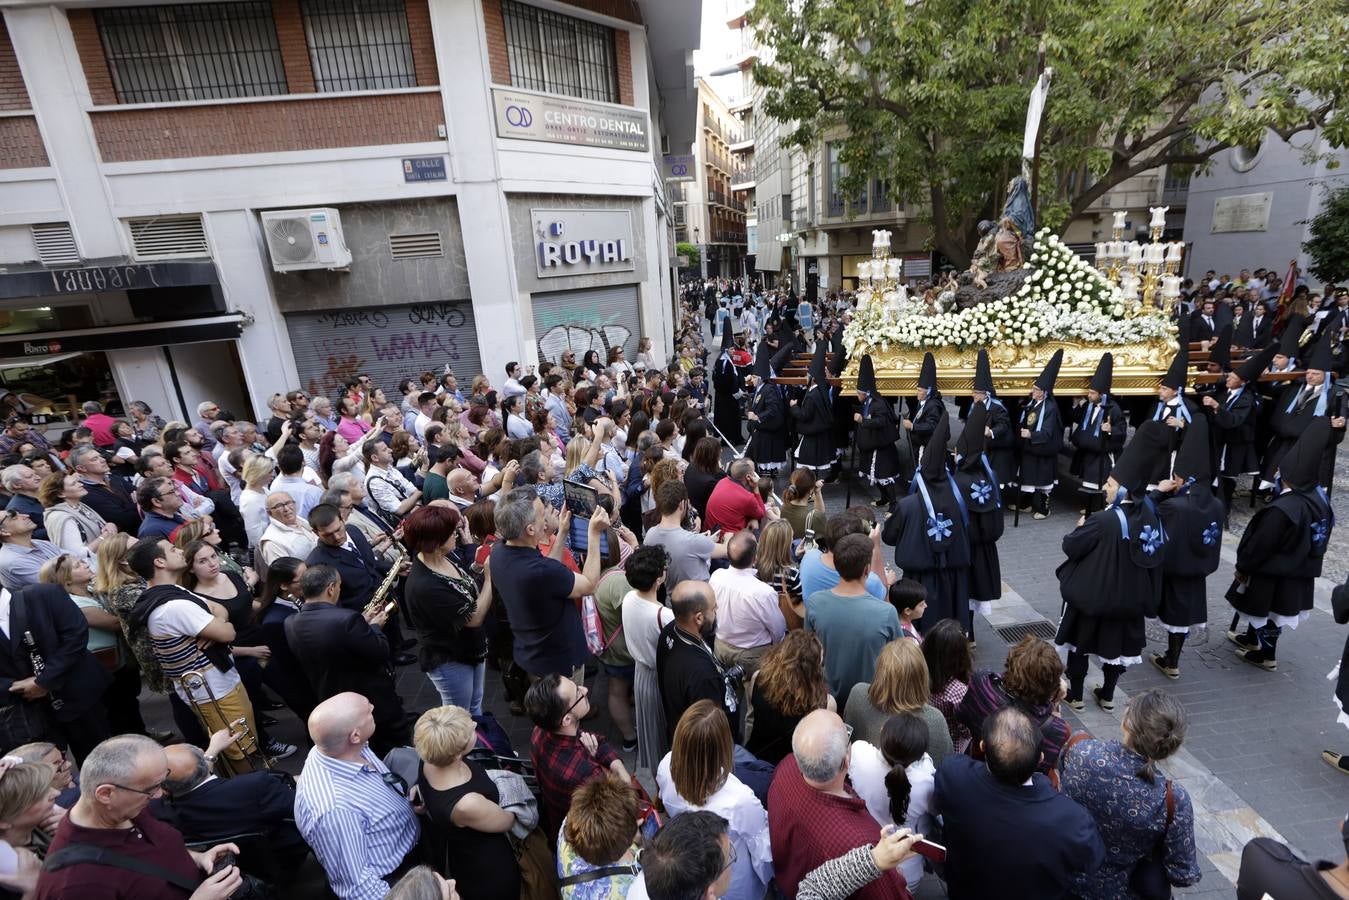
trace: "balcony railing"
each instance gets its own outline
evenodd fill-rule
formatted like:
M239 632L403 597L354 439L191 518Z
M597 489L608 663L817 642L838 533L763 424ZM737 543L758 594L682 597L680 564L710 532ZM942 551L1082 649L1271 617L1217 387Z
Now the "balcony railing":
M720 230L712 232L713 243L745 245L747 240L746 232L741 231Z
M716 135L726 144L738 143L743 140L742 136L737 132L731 129L727 128L714 117L705 114L703 117L703 127Z

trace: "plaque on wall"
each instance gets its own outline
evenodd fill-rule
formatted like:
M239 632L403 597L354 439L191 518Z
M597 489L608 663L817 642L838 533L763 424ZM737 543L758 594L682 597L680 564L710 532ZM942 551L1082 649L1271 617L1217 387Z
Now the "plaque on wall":
M1211 229L1211 233L1255 232L1266 231L1268 227L1272 197L1272 192L1257 193L1220 197L1215 200Z

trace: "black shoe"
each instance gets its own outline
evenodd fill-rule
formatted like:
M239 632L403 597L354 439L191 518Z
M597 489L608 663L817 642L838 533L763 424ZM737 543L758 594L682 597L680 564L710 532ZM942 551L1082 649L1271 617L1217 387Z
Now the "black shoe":
M1151 656L1151 662L1164 674L1169 678L1174 680L1180 678L1180 671L1178 667L1170 665L1169 661L1163 654L1155 654Z
M871 506L878 508L885 508L889 506L890 502L882 497L872 501Z
M1245 651L1238 649L1235 654L1241 659L1246 662L1270 672L1277 671L1277 659L1267 658L1258 650L1251 650Z
M393 656L392 661L393 665L400 667L411 665L417 662L417 657L409 653L398 653Z
M1343 774L1349 774L1349 756L1330 750L1326 750L1321 752L1321 758L1328 764Z
M622 743L622 751L626 753L633 753L637 751L638 747L638 741L636 737L630 740L624 740Z
M287 758L296 753L297 746L273 739L264 748L264 754L274 760L279 760Z
M1226 634L1228 640L1240 648L1240 652L1257 649L1258 644L1250 642L1246 640L1246 632L1238 632L1234 630L1229 630Z
M1102 687L1095 687L1092 691L1093 696L1097 704L1103 711L1110 712L1114 710L1114 703L1113 698L1104 698L1101 693Z

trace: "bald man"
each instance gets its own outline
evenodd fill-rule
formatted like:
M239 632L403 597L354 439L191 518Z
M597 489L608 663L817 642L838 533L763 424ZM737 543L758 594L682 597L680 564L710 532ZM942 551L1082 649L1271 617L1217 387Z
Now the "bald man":
M742 671L738 666L728 668L720 662L714 652L717 630L718 600L707 582L684 580L677 585L670 599L675 619L663 628L657 644L657 672L667 724L667 737L672 741L674 729L683 711L699 699L708 699L726 712L734 743L740 744L742 731L740 714Z
M480 485L477 476L463 468L451 470L447 477L449 493L448 499L458 508L462 511L476 502Z
M269 771L250 772L225 779L217 778L213 771L216 758L234 739L223 729L213 734L206 752L191 744L175 744L164 748L169 770L164 785L165 799L152 801L151 811L163 821L173 824L189 842L216 841L243 833L261 834L273 860L269 872L267 859L251 859L248 846L241 847L240 862L243 868L269 881L281 879L283 883L296 872L309 850L294 822L295 788L276 773Z
M408 798L408 786L390 772L368 745L376 729L373 705L361 694L346 692L335 695L316 706L307 724L314 746L306 760L295 799L295 820L305 841L312 847L328 878L331 889L342 900L383 900L393 882L415 865L419 826Z
M778 600L778 587L760 580L756 570L757 539L753 531L743 530L733 535L727 543L727 556L731 566L712 573L708 582L717 599L717 627L715 650L721 662L728 667L739 664L745 671L745 679L750 678L757 669L764 654L785 637L787 625Z
M769 827L776 880L788 896L795 896L802 878L821 864L862 845L875 843L880 833L877 823L847 780L851 752L848 728L836 712L816 709L798 723L792 737L792 752L776 768L768 796ZM911 897L903 874L898 869L887 872L852 895L863 900L890 900Z

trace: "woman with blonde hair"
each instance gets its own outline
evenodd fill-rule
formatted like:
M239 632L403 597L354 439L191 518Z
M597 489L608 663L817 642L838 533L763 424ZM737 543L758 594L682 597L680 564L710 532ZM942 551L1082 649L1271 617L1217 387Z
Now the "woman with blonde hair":
M185 550L189 545L199 541L209 544L217 550L221 569L225 572L256 584L257 578L252 569L243 567L231 556L222 550L223 540L211 516L208 515L188 522L175 530L172 542L176 548Z
M244 487L240 495L238 506L245 525L246 534L251 548L256 548L268 526L270 519L266 506L266 496L276 471L276 464L271 458L261 455L250 458L244 465L241 474Z
M656 774L660 797L670 815L704 810L716 813L727 820L733 860L730 886L724 897L730 900L762 900L768 883L773 877L772 851L766 811L754 792L734 774L734 748L730 726L724 711L710 700L704 699L696 702L684 711L674 731L671 751L660 761Z
M835 709L835 702L829 691L823 663L824 649L818 637L811 631L797 630L790 632L764 656L746 691L749 698L749 717L752 725L745 743L746 749L760 760L775 766L791 751L792 734L800 720L815 709Z
M38 498L44 509L42 523L47 530L49 540L61 549L78 557L91 565L96 565L95 554L99 545L111 535L117 533L117 527L105 521L101 515L82 501L88 491L79 476L73 473L55 472L44 479L39 487Z
M798 565L793 550L793 527L783 517L763 524L759 537L759 543L755 558L756 576L762 581L774 587L779 592L779 603L790 630L800 629L804 624L805 608Z
M0 840L17 850L26 850L40 859L44 858L53 836L42 827L48 821L58 792L51 786L55 772L52 765L41 762L22 762L18 756L0 756Z
M515 815L499 806L500 795L495 783L481 765L465 758L476 742L476 724L467 710L457 706L440 706L421 715L414 728L413 741L422 765L417 784L425 808L433 859L454 875L464 900L493 900L520 895L520 868L506 833L516 824Z
M954 748L942 713L930 704L930 676L920 646L910 638L899 638L884 645L877 659L873 681L855 684L845 703L845 720L854 730L854 738L875 745L880 744L882 730L889 717L902 713L918 714L926 723L929 730L927 751L936 766Z

